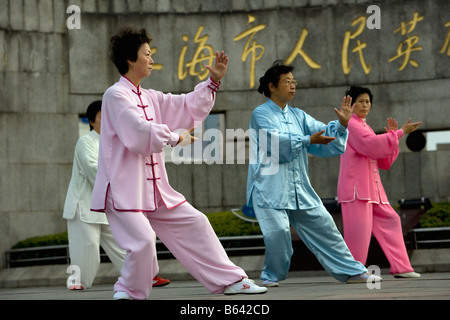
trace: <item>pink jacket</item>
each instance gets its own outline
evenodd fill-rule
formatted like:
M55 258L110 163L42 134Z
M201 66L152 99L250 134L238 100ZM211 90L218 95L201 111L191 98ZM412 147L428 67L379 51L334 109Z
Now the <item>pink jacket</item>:
M345 153L340 158L340 168L338 184L338 202L351 202L356 199L377 203L389 204L389 202L381 182L378 169L388 170L397 157L399 152L399 138L403 136L403 130L400 129L383 134L376 134L364 120L355 115L353 115L348 124L348 128L349 134Z
M215 93L219 85L210 79L197 85L192 93L179 95L165 94L161 92L149 89L136 88L132 82L122 76L119 81L107 89L103 97L100 142L97 174L94 186L91 207L93 211L104 211L106 206L106 198L107 192L111 192L114 203L114 208L119 211L130 211L151 212L157 209L156 200L156 194L158 190L167 208L172 208L186 201L183 195L174 190L169 184L164 161L164 149L168 144L174 146L179 142L179 135L173 131L180 129L189 129L194 126L194 121L204 121L215 103Z

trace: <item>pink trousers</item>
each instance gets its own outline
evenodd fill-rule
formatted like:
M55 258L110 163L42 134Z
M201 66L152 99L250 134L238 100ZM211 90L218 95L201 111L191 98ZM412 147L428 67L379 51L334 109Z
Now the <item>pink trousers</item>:
M344 233L344 239L350 251L355 259L363 264L366 263L372 232L390 263L390 273L401 273L414 271L411 266L405 245L401 225L401 219L394 209L388 204L378 204L357 200L346 203L341 203Z
M151 294L153 278L159 273L156 248L156 236L160 239L182 265L209 291L216 294L223 293L225 287L247 277L244 271L231 262L211 226L206 216L186 202L173 209L167 209L160 197L157 211L148 213L134 212L121 212L114 210L111 197L108 193L106 213L112 233L118 245L127 252L121 274L114 287L114 291L125 291L134 299L145 299Z

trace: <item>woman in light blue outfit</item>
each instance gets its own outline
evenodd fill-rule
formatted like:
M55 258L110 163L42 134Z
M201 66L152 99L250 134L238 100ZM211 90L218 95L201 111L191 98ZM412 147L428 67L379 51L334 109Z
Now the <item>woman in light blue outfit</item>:
M247 186L247 205L253 207L263 234L266 249L264 267L260 278L265 286L278 286L278 282L287 278L291 257L293 253L290 225L294 228L308 248L314 253L320 263L330 275L342 282L364 282L372 276L362 264L354 260L332 218L323 205L320 198L311 186L308 175L308 163L307 152L320 157L338 156L345 151L348 132L346 126L352 114L351 97L345 97L340 110L334 109L340 120L332 121L327 125L315 119L300 109L291 107L287 104L295 95L296 82L292 73L293 67L282 65L278 60L260 80L259 91L269 98L266 103L259 106L253 111L250 123L252 158L249 166Z

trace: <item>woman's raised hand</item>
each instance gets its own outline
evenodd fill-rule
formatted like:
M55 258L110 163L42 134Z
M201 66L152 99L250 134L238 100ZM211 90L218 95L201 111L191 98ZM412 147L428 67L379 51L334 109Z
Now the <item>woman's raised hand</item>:
M340 110L337 110L337 108L334 108L335 111L337 115L342 126L346 127L353 113L354 105L355 104L351 105L352 99L349 95L343 98L343 99Z
M213 67L206 65L205 64L205 68L209 70L212 80L218 83L223 78L227 71L228 61L229 60L227 55L222 51L220 53L216 51L216 56L215 63Z
M396 120L394 118L390 117L388 118L387 119L387 127L385 127L385 130L387 134L389 131L394 130L394 131L398 129L398 124Z

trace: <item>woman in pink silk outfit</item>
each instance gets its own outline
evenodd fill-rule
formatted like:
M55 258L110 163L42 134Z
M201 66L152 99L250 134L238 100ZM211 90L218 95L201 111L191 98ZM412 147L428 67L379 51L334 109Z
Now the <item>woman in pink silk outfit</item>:
M154 62L151 55L151 39L145 30L134 27L124 27L111 40L111 58L121 75L119 81L107 89L103 97L98 169L93 192L91 210L105 212L113 235L119 246L127 251L120 277L114 286L114 299L146 299L152 290L152 278L158 273L156 246L156 235L192 275L212 293L234 294L239 293L264 293L268 289L257 286L248 278L244 271L231 262L213 230L206 216L187 203L183 195L174 190L169 184L164 162L164 148L168 145L188 145L194 141L191 132L195 121L204 121L214 104L216 91L227 70L228 58L224 53L216 53L215 66L205 66L210 72L210 78L196 86L193 92L181 95L166 94L154 90L141 88L140 81L149 76Z
M338 200L341 204L344 230L344 239L354 258L364 264L366 263L372 232L380 245L390 264L390 273L397 277L420 277L411 266L404 242L400 217L390 205L379 176L379 169L388 170L399 154L399 138L417 129L421 122L411 123L411 118L399 129L395 119L387 118L386 134L376 134L366 122L366 118L371 109L372 101L372 94L369 89L360 87L352 86L346 95L350 95L354 104L353 114L348 124L349 135L346 150L340 159L340 170L338 184Z

